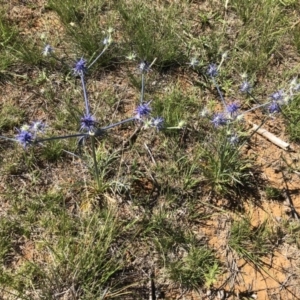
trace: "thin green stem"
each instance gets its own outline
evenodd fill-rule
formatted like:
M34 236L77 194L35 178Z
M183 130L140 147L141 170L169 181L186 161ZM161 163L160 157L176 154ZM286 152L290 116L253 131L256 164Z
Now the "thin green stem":
M248 92L247 93L255 102L255 103L259 104L259 101L254 97L252 93Z
M86 113L86 115L89 116L89 107L87 94L84 80L84 74L81 70L80 75L83 91L85 103Z
M265 106L271 103L272 103L272 101L268 101L270 102L267 102L263 104L258 105L242 113L241 115L243 115L258 108Z
M227 110L226 102L225 101L222 93L219 87L219 86L216 81L214 77L211 77L213 82L217 89L219 95L222 101L225 111Z
M109 47L105 46L103 50L101 52L92 62L88 67L88 69L91 68L102 55L107 49Z
M116 123L109 125L105 127L100 128L101 131L103 131L114 127L128 122L131 121L137 120L137 118L136 117L133 117L126 119Z
M17 139L5 137L6 136L0 136L1 139L3 139L11 141L19 141Z
M142 80L141 93L140 104L142 104L144 99L144 74L142 71Z
M267 118L264 118L260 125L257 127L257 129L252 132L248 139L251 139L252 136L265 124L269 117L265 117Z
M80 137L85 137L90 135L86 133L79 133L77 134L62 136L53 137L41 139L37 139L33 142L38 143L47 141L56 140L69 138Z

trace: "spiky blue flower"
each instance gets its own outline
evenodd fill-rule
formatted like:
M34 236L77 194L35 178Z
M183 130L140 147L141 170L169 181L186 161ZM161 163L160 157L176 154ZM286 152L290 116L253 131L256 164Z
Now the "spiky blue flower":
M233 102L233 103L228 104L226 108L227 108L228 114L229 112L232 116L236 111L237 113L237 111L239 108L240 107L238 103Z
M283 90L279 90L277 91L270 96L271 99L275 101L279 101L283 100L285 94Z
M216 77L218 74L218 69L216 64L210 64L208 67L207 71L207 75L209 75L211 77Z
M220 127L218 126L226 125L227 121L227 120L223 113L218 113L216 114L215 114L211 122L212 122L215 127Z
M81 59L77 61L74 68L73 67L73 71L74 75L79 75L83 74L86 70L86 60L83 59L83 58L79 58Z
M246 80L243 82L242 83L240 87L240 91L243 93L249 93L251 91L252 87L250 83Z
M268 109L270 113L276 113L280 112L280 105L277 103L279 102L273 101L272 102L269 106Z
M94 130L95 128L96 122L97 124L95 117L90 114L85 114L81 119L81 125L80 130L83 131L89 132Z
M33 143L33 136L31 132L27 130L21 130L23 129L19 130L18 131L18 136L17 134L16 139L25 149L26 147L26 146L32 143Z
M139 70L142 72L140 73L145 73L149 71L150 69L150 64L145 60L143 61L139 64Z
M155 117L157 118L152 118L151 121L151 126L157 128L155 129L159 130L163 128L164 119L161 117Z
M151 113L150 102L146 103L143 103L141 104L135 109L136 115L135 117L138 119L140 119L145 116L147 116Z

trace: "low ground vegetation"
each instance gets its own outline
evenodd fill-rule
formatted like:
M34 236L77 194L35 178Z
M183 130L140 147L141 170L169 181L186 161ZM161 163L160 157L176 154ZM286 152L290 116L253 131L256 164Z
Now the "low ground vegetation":
M14 1L2 5L0 24L0 80L1 86L0 109L0 263L0 296L6 299L205 299L298 299L300 276L299 270L300 250L299 220L300 206L299 184L300 96L299 64L300 46L299 2L294 0L224 1L132 1L76 0ZM273 135L270 140L264 139L262 129Z

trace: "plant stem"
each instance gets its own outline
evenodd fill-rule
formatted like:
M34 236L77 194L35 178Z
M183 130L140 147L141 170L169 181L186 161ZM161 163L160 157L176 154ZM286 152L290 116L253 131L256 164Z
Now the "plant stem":
M106 51L107 47L106 45L103 50L101 52L92 62L88 67L88 69L92 67L90 66L93 66L96 61L100 58L102 54Z
M218 84L217 83L214 77L211 77L213 82L217 89L219 95L222 101L225 111L227 110L226 104L223 96Z
M33 142L37 143L46 141L55 140L68 138L81 137L89 136L89 134L85 133L79 133L77 134L62 136L53 137L41 139L37 139Z
M130 121L133 121L137 119L136 117L133 117L126 119L116 123L109 125L105 127L100 128L100 130L106 130L122 124L126 123Z
M257 127L251 134L248 138L249 141L253 135L264 125L269 118L267 115L266 119L265 117L259 126L257 126Z
M88 99L86 89L84 79L84 75L82 71L80 74L80 76L82 85L84 97L85 102L86 114L88 117L89 115L89 110Z
M259 101L254 97L252 93L248 92L247 93L255 102L255 103L259 104Z
M142 73L142 80L141 93L140 104L142 104L144 99L144 73Z
M270 102L267 102L263 104L258 105L242 113L242 115L243 115L258 108L265 106L271 103L273 101L268 101Z
M17 139L5 137L6 136L0 136L1 139L3 139L11 141L17 141Z

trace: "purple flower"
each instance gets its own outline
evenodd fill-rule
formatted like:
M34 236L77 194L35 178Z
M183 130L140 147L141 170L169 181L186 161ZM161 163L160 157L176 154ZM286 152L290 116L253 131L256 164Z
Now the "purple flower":
M275 101L273 101L270 105L268 109L270 113L275 113L280 112L280 105Z
M136 114L136 118L139 119L140 119L144 116L146 116L150 114L151 113L150 102L146 103L143 103L136 108L135 110Z
M209 75L211 77L216 77L218 75L218 71L217 66L216 64L210 64L208 67L207 71L207 75Z
M162 117L155 117L157 118L152 118L151 121L151 125L152 127L156 127L158 131L159 130L163 128L163 124L164 120Z
M223 113L219 113L215 114L211 122L212 122L215 127L220 127L218 126L226 125L227 121L227 120L224 115Z
M272 100L277 101L283 100L284 95L284 91L283 90L279 90L277 91L270 96Z
M85 114L81 119L81 125L80 130L83 131L93 131L96 123L95 117L90 114Z
M239 108L240 107L239 104L233 102L233 103L228 104L227 106L227 110L231 115L235 113Z
M19 130L18 131L18 136L17 134L16 139L25 149L26 147L26 146L32 143L33 143L33 137L32 133L27 130L21 130L23 129Z
M241 85L240 87L240 91L243 93L249 93L251 91L252 87L248 81L244 81Z
M83 74L86 70L86 59L85 61L82 57L80 60L76 62L75 67L74 66L73 71L74 75L79 75Z
M146 60L142 61L139 65L139 70L142 72L140 73L145 73L149 71L150 70L150 66L148 62Z

